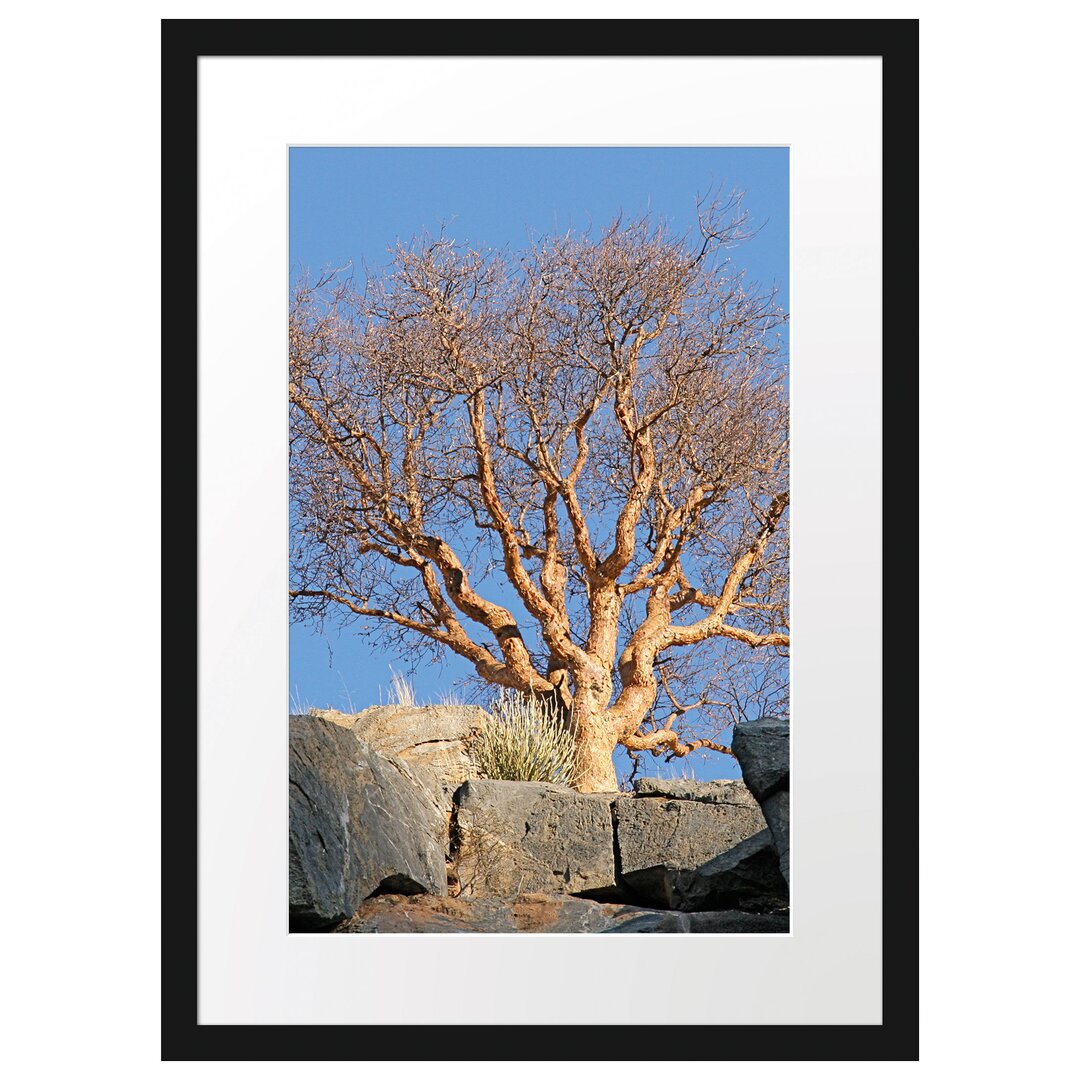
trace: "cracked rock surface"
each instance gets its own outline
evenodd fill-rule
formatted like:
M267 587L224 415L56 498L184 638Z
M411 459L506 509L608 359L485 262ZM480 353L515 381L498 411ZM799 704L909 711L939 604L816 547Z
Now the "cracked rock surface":
M736 781L725 781L726 802L686 797L638 797L620 800L615 804L622 875L626 885L641 899L649 903L664 903L666 888L664 867L691 871L763 830L766 823L759 806L743 785ZM713 785L700 784L697 788L709 788Z
M614 889L616 884L611 803L615 795L585 795L561 784L492 780L470 780L458 790L454 860L463 895L478 897L511 896L521 893L580 894Z

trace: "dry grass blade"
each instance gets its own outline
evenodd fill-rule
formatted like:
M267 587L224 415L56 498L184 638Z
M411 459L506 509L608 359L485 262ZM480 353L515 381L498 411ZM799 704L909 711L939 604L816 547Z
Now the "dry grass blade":
M391 668L391 679L390 692L391 704L402 706L415 706L417 703L414 689L406 677Z

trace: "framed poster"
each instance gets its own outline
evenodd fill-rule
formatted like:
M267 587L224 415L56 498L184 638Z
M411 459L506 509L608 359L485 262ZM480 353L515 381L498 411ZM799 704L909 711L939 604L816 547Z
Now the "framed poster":
M350 1059L364 1027L363 1059L397 1058L392 1029L408 1024L412 1052L420 1061L444 1058L446 1025L486 1028L493 1059L512 1056L501 1029L542 1025L568 1060L610 1058L608 1034L642 1019L624 994L603 991L646 973L657 1024L722 1033L705 1051L730 1060L755 1060L769 1028L770 1058L915 1058L916 827L908 766L915 758L913 609L885 569L914 547L915 506L900 480L900 428L915 411L915 365L885 355L909 344L915 297L916 22L664 22L642 25L642 40L687 41L687 55L557 54L477 53L466 22L425 23L425 40L440 43L432 55L372 51L371 43L407 40L409 23L353 21L163 23L166 445L168 589L184 586L197 603L197 641L166 627L163 1056L172 1059ZM791 934L775 936L290 935L282 899L286 892L287 410L283 373L286 341L288 153L295 146L787 147L790 157L791 223L792 574L793 886ZM491 23L492 39L548 41L585 23ZM714 39L722 26L725 41L769 41L770 55L698 55L688 43ZM656 1048L657 1059L698 1059L699 1045L673 1041Z

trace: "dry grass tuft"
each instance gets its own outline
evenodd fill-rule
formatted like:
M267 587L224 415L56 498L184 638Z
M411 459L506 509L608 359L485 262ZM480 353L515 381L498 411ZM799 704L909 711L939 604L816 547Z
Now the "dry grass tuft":
M491 704L492 719L480 732L470 748L470 754L484 778L526 781L543 781L572 785L575 778L575 764L573 724L565 725L559 719L554 703L530 694L503 691Z

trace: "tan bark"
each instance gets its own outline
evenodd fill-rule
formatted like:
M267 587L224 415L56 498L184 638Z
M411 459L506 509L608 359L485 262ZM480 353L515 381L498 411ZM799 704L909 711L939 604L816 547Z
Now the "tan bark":
M603 713L590 712L585 700L586 695L579 695L575 712L576 734L576 778L575 785L581 792L609 792L618 790L618 785L613 758L618 741L614 728Z
M614 764L613 753L619 743L607 732L597 731L593 737L579 741L577 749L577 778L575 786L579 791L587 793L600 792L614 792L618 790L618 782Z

